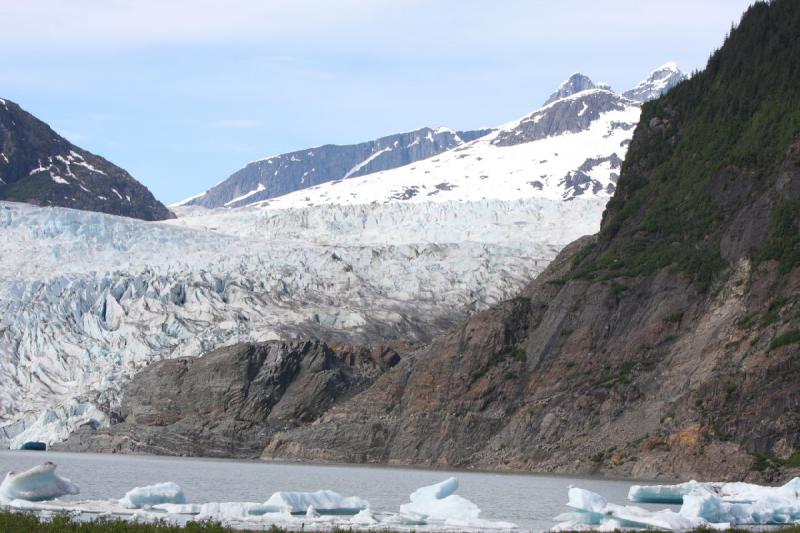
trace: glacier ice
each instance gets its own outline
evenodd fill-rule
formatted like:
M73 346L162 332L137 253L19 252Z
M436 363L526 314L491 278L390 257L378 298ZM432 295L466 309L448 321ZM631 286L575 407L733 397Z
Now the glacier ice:
M597 230L606 199L579 199L569 202L534 197L530 200L372 206L322 206L318 208L278 210L253 208L214 210L187 207L176 221L152 223L96 213L0 202L0 252L5 266L0 274L0 382L8 385L0 389L0 446L15 448L30 440L57 443L81 425L102 426L109 424L108 414L118 404L120 392L131 376L154 360L194 356L230 343L313 336L360 343L376 338L402 337L424 341L435 332L430 324L444 327L517 292L548 264L565 243Z
M474 503L454 493L458 487L458 480L454 476L440 483L418 489L410 495L410 502L400 506L401 513L414 513L423 515L433 519L447 520L451 519L458 520L469 520L478 519L481 510Z
M332 490L322 490L314 492L275 492L264 504L265 508L274 508L274 512L305 513L312 506L319 514L355 514L369 507L368 502L356 496L344 497Z
M669 509L658 511L649 511L639 507L618 505L609 502L599 494L583 489L573 487L568 490L568 506L572 508L572 512L560 515L555 519L561 521L553 530L560 531L589 528L595 530L599 526L605 526L611 529L624 528L644 529L653 528L671 530L682 530L694 528L705 524L700 520L694 520Z
M634 485L629 488L628 499L634 502L647 503L682 504L684 496L692 492L701 488L708 488L710 484L706 483L702 484L693 480L688 482L671 485Z
M148 486L136 487L127 492L119 501L120 505L126 508L135 509L162 504L184 504L186 500L185 494L180 486L173 482L164 482Z
M0 486L0 500L10 501L15 500L22 500L34 502L50 500L67 495L74 495L80 492L79 487L67 479L55 473L57 465L51 462L46 462L22 472L8 472Z
M782 486L773 487L741 482L698 482L694 480L683 483L671 485L635 485L630 488L628 498L632 501L644 503L670 503L679 504L685 501L685 496L695 493L709 493L717 496L724 501L736 503L749 503L766 498L781 498L796 499L800 498L800 478L794 478Z
M731 483L692 481L674 485L632 486L629 493L630 500L646 503L682 503L679 512L668 509L653 511L633 506L615 505L598 494L582 489L570 487L568 506L574 510L556 517L560 523L552 529L559 531L582 529L594 529L611 530L620 528L682 530L701 527L723 529L735 526L756 526L800 523L800 478L794 478L782 486L771 487L739 482Z

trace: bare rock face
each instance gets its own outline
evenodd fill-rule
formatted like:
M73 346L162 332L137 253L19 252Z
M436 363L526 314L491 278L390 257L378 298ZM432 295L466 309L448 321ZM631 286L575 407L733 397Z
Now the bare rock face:
M157 201L150 191L124 170L104 159L74 145L56 133L46 124L10 101L0 98L0 200L24 202L42 206L57 206L106 213L147 220L162 220L176 217L164 205Z
M257 457L271 433L312 422L333 405L365 389L383 372L400 361L400 354L392 348L362 349L316 342L268 342L261 344L244 344L218 349L202 357L167 360L152 365L137 375L127 388L114 424L109 429L99 430L87 427L77 431L67 442L57 445L57 449L222 457Z

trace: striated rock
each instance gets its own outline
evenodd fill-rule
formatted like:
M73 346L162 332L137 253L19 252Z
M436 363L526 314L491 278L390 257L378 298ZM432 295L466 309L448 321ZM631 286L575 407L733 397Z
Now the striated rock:
M218 349L198 358L184 358L154 363L138 374L128 386L116 417L119 422L108 429L83 428L53 449L74 451L93 451L245 458L257 457L271 434L299 425L313 422L333 405L349 398L368 387L376 378L401 360L400 350L391 347L361 348L318 342L274 342L243 344Z

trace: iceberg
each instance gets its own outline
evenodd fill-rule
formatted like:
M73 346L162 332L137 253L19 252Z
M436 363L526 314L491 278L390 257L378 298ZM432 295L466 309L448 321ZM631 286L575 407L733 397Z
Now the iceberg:
M365 500L355 496L345 497L331 490L321 490L314 492L276 492L264 503L265 507L272 509L272 512L286 512L294 514L301 514L306 513L309 507L313 507L318 514L341 514L354 515L369 507L369 503Z
M65 495L74 495L80 492L79 487L66 478L62 477L55 473L57 466L54 462L46 462L23 472L8 472L0 486L0 500L12 501L13 500L42 501L55 499Z
M400 506L400 513L414 513L424 515L430 518L444 520L471 520L478 519L480 512L479 507L472 502L453 493L458 489L458 480L454 476L440 483L420 488L413 492L410 496L410 502Z
M682 530L701 527L724 529L734 526L758 526L800 523L800 478L794 478L782 486L771 487L739 482L731 483L692 481L674 485L632 486L629 492L629 499L639 502L656 503L681 503L680 511L676 512L670 509L651 511L639 507L618 505L609 502L598 494L579 488L570 487L568 506L574 510L556 517L560 523L554 527L554 531L581 529L613 530L618 528Z
M653 528L669 530L685 530L707 525L704 520L691 518L667 509L659 511L649 511L640 507L619 505L610 503L602 496L593 492L575 487L571 487L568 492L568 506L572 508L573 512L560 515L555 520L563 521L552 529L558 531L581 529L597 529L612 530L622 528L645 529Z
M670 485L634 485L629 488L628 499L633 502L644 503L679 504L683 503L683 497L699 489L713 490L713 483L701 483L694 480L685 483Z
M185 495L181 487L175 483L171 482L165 482L152 485L134 488L127 492L123 498L119 500L120 505L129 509L138 509L146 506L150 507L161 504L182 504L186 503Z
M656 485L648 486L634 485L629 490L628 498L632 501L642 503L653 503L680 504L684 502L684 497L691 494L705 492L717 495L723 500L728 502L751 503L764 498L800 498L800 478L794 478L782 486L772 487L740 482L698 482L694 480L684 483L672 485Z
M734 526L751 525L774 525L800 523L800 500L796 496L790 498L771 496L766 496L751 502L734 502L726 501L718 495L707 491L699 491L685 496L680 512L684 516L695 517L713 523L725 522Z

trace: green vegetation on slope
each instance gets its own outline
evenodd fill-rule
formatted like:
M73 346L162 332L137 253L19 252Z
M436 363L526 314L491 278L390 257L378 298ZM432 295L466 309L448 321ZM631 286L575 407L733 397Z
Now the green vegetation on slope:
M758 2L746 12L738 28L732 30L723 47L711 56L706 69L674 88L669 94L643 106L642 116L621 173L616 194L608 204L597 245L577 257L574 276L604 279L650 274L666 266L678 267L705 288L727 266L720 249L720 240L732 216L774 183L778 168L792 142L800 139L800 3L793 0L776 0L770 3ZM763 258L778 259L784 272L800 264L800 229L797 225L800 204L786 200L786 204L777 210Z

